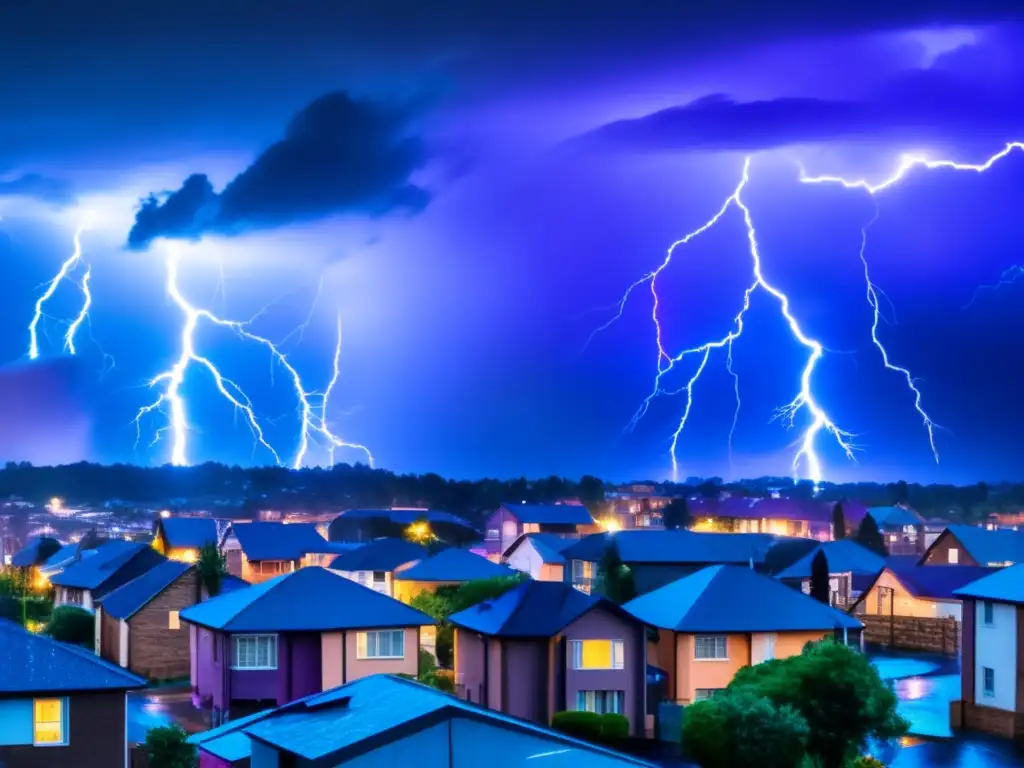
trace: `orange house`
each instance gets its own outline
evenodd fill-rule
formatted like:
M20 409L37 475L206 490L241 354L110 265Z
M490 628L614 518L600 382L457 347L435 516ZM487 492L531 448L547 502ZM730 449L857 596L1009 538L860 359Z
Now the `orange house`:
M727 687L739 669L766 661L799 654L807 643L832 638L842 642L859 644L863 625L852 616L826 605L774 579L741 566L719 565L708 567L633 600L623 606L626 611L658 631L658 642L649 642L648 661L662 670L667 678L666 699L683 705L706 698Z

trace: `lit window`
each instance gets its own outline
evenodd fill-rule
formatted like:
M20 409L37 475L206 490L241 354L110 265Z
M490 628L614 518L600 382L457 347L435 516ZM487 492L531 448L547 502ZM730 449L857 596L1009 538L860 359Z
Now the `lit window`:
M67 730L66 726L67 700L63 698L53 699L34 699L33 743L37 746L61 746L67 744Z
M983 667L983 692L985 696L992 697L994 696L994 690L995 674L993 668Z
M232 669L277 669L277 635L238 635L233 638L234 655Z
M948 564L955 565L959 564L959 552L957 548L950 548L948 551Z
M573 670L606 670L613 669L618 670L624 668L624 642L620 640L572 640Z
M178 611L169 611L169 621L168 625L170 630L180 630L180 620Z
M624 709L624 691L598 690L579 690L576 697L576 710L604 714L609 713L622 714Z
M379 631L361 632L357 634L357 659L404 659L404 644L405 634L404 630L385 630Z
M499 529L488 529L486 533L486 540L495 540L499 539L500 535Z
M987 601L983 601L983 623L988 626L994 625L994 603Z
M706 660L727 659L727 640L726 636L699 636L695 638L694 653L694 658L698 660Z

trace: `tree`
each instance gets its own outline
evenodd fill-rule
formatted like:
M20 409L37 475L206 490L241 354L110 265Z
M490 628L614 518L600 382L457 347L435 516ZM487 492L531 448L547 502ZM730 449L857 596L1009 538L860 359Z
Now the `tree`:
M49 622L43 630L45 634L59 641L93 648L95 639L95 620L92 614L80 607L67 605L55 608Z
M896 712L897 698L865 656L839 643L824 641L808 645L800 655L768 662L739 670L729 686L728 691L746 691L766 698L778 707L789 706L801 714L808 724L807 753L823 768L840 768L863 752L869 740L887 741L906 733L907 724Z
M682 744L685 755L703 768L798 768L804 761L809 730L806 720L789 705L776 707L767 699L746 691L731 691L693 704L685 709L682 730Z
M197 757L197 751L195 746L188 743L188 735L183 729L176 725L169 725L150 729L146 734L145 747L149 760L149 768L195 768Z
M865 514L858 528L856 536L856 541L866 548L884 557L887 555L887 552L884 540L876 522L870 514Z
M621 605L636 597L636 588L633 573L622 561L617 544L613 536L609 536L608 542L605 547L599 566L601 581L600 591L607 598L616 604Z
M837 541L846 538L846 524L845 517L841 501L837 501L833 507L832 512L833 539Z
M577 487L577 493L578 497L583 504L589 508L598 506L604 502L605 498L604 484L601 480L591 475L584 475L580 480Z
M200 586L205 590L208 596L213 597L220 593L223 577L227 574L226 559L214 543L208 542L200 548L196 565L196 572Z
M663 510L663 520L665 528L671 530L684 529L689 527L691 523L691 516L686 498L680 497L671 500Z
M824 549L820 548L811 560L810 591L811 597L826 605L831 605L829 567Z

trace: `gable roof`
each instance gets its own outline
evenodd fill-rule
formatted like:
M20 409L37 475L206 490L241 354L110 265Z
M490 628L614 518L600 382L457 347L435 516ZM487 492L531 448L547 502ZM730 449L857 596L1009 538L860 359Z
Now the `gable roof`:
M564 564L566 561L561 552L580 540L576 538L568 538L549 533L526 533L519 536L503 553L503 557L507 558L519 547L529 543L540 557L544 564Z
M491 636L510 637L551 637L562 631L571 623L594 608L602 607L632 622L637 620L613 603L601 597L585 594L564 582L528 581L492 600L486 600L450 616L449 620L453 625Z
M842 538L842 540L823 543L816 547L790 566L775 576L781 580L810 578L813 560L819 551L823 551L827 560L830 573L850 573L860 575L877 575L886 565L886 559L851 540Z
M913 597L936 600L960 600L954 591L998 570L993 568L957 565L900 565L896 566L889 564L886 569ZM878 574L863 590L862 600L884 572Z
M237 539L243 552L250 561L273 560L299 560L306 554L340 552L344 549L326 541L318 532L315 525L310 523L254 522L232 524L231 530Z
M437 510L424 509L399 509L383 508L381 509L352 509L341 513L340 517L348 519L385 519L399 525L408 525L420 520L426 520L431 523L449 523L461 526L471 530L475 530L473 526L465 519L449 512Z
M51 571L62 567L75 560L79 553L79 542L64 545L41 565L41 571Z
M56 546L59 552L61 545L57 540L51 537L40 536L38 537L32 537L25 546L13 555L11 561L11 566L16 567L27 567L41 564L45 561L41 552L44 548L44 544L50 546Z
M166 518L157 518L156 527L161 530L168 549L199 549L205 545L211 543L216 545L218 540L216 521L211 518L187 517L170 517Z
M422 684L390 675L376 674L299 700L270 711L267 716L255 718L243 727L243 732L253 739L309 761L328 760L332 764L344 763L378 748L382 743L394 743L404 736L456 718L481 722L513 733L550 742L552 750L565 758L565 764L591 765L599 757L603 766L623 765L654 767L650 763L465 701ZM515 742L502 742L506 749L514 747ZM201 745L199 736L189 739Z
M1024 604L1024 564L1019 564L996 570L990 574L953 591L955 596L987 600L991 601L1018 604Z
M95 555L77 562L52 577L51 582L58 586L95 590L119 573L122 569L130 566L135 558L139 558L138 568L145 570L167 559L146 544L129 542L120 539L108 541L97 548Z
M912 510L903 507L895 506L884 506L880 507L868 507L867 514L871 516L879 527L888 526L892 526L919 525L923 523L923 518Z
M635 599L624 605L624 609L646 624L683 633L737 632L826 631L840 628L859 629L863 626L858 620L772 578L740 566L718 565L708 567Z
M321 567L307 567L258 584L222 594L181 611L180 618L192 624L227 632L328 631L332 630L434 625L434 620L425 614L398 601Z
M969 556L978 564L984 566L1009 563L1024 563L1024 531L1015 531L1011 529L1001 529L989 530L984 528L962 524L952 524L932 543L932 549L945 536L954 536Z
M116 619L129 619L142 608L180 577L193 568L191 565L171 560L167 560L132 580L113 590L100 600L104 613Z
M449 548L425 558L406 568L395 572L394 578L398 580L429 582L461 582L517 575L517 571L505 565L495 563L481 556L469 551L456 548Z
M103 660L87 649L55 641L43 635L36 635L11 622L0 619L0 679L0 693L31 693L109 690L125 690L145 687L145 680Z
M763 562L767 550L777 539L772 534L749 533L698 533L685 530L627 530L613 533L599 533L586 536L562 551L562 556L567 560L600 561L610 537L614 536L623 563L696 564L720 564L725 563L748 564L752 558L755 563Z
M424 547L403 539L383 538L374 540L340 555L331 562L331 569L349 572L362 571L391 571L400 565L425 558L429 551Z
M593 525L595 521L585 506L572 504L553 504L547 505L503 503L499 509L506 511L517 519L520 523L546 525Z

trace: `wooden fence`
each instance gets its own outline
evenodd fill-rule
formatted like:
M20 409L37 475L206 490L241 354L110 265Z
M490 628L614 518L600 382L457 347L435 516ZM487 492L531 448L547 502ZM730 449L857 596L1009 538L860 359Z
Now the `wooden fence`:
M856 617L865 625L864 640L868 643L883 645L898 649L923 651L951 655L957 655L960 645L960 625L954 618L925 618L898 616L884 616L861 614Z

